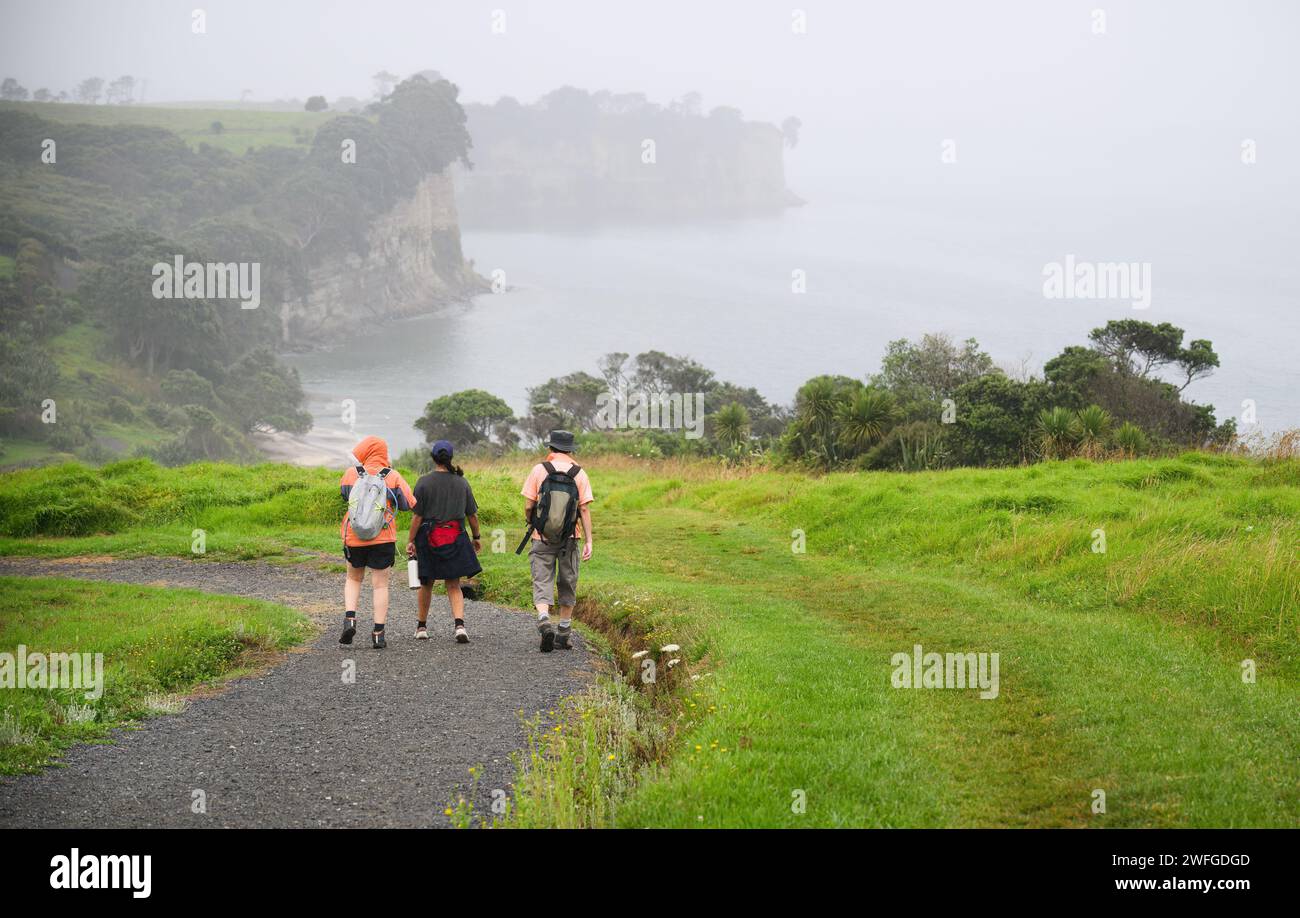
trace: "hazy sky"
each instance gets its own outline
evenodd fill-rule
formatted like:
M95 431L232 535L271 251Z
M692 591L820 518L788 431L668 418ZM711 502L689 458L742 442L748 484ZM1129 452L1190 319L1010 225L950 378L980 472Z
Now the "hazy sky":
M1300 83L1300 3L1288 1L1028 0L1021 2L827 2L823 0L576 2L373 0L363 3L302 0L3 0L0 67L30 88L68 89L89 74L110 79L126 72L147 81L147 101L236 99L247 88L254 99L371 94L370 76L383 67L402 76L431 67L458 83L465 101L492 101L506 93L527 102L560 85L643 92L659 103L696 89L707 106L733 104L751 118L778 121L791 113L803 118L805 143L789 158L792 175L807 181L859 173L908 175L915 163L934 164L944 139L954 139L968 176L1010 175L1058 180L1068 172L1086 187L1089 172L1144 192L1235 165L1235 151L1245 137L1258 141L1261 168L1253 181L1291 190L1300 167L1295 92ZM206 35L191 32L191 10L206 12ZM1092 33L1095 8L1105 10L1105 35ZM806 12L806 35L791 28L795 8ZM1211 193L1236 194L1236 172ZM504 11L504 34L493 33L494 11Z

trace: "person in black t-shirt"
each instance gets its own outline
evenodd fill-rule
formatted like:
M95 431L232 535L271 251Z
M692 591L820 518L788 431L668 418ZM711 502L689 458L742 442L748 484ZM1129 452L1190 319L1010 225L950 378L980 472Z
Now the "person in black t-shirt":
M477 506L472 490L460 467L452 465L453 448L450 442L440 439L430 449L435 465L434 471L421 477L414 488L414 505L406 556L417 558L419 577L417 639L427 639L427 619L431 603L433 585L436 580L444 581L454 623L454 633L457 643L468 643L468 636L464 621L464 599L460 584L461 578L477 575L482 569L477 558L481 545Z

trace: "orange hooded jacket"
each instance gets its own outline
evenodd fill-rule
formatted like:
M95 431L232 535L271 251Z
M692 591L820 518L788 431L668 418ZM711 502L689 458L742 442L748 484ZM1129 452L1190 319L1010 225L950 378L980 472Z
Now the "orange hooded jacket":
M389 489L388 507L392 514L392 518L376 538L364 541L352 533L346 514L341 524L340 532L346 546L355 547L396 542L396 511L409 510L414 506L414 497L410 487L396 470L391 470L385 478L385 482ZM377 437L369 436L362 439L353 449L352 456L370 473L377 474L382 468L391 467L386 441ZM340 481L340 490L344 499L348 499L352 487L359 478L354 464L345 471Z

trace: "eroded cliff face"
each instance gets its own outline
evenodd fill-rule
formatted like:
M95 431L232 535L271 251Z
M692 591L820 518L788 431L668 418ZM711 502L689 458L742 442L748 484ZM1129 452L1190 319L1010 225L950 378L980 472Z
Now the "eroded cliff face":
M413 195L373 222L367 232L367 250L364 255L352 253L322 261L308 272L310 292L285 306L282 312L284 343L291 345L309 343L356 324L359 318L394 318L424 314L442 304L463 300L490 289L488 281L476 273L463 257L453 180L444 173L423 178Z

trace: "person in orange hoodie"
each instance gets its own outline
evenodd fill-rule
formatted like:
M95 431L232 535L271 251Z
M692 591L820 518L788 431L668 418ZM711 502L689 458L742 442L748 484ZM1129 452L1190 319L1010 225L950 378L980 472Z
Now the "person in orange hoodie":
M414 497L410 487L396 470L391 469L387 443L381 438L369 436L361 440L352 451L353 464L340 479L340 490L344 500L348 501L353 486L359 478L358 466L362 466L367 473L381 475L387 488L387 510L382 531L373 539L363 540L353 532L346 514L340 527L344 545L343 553L348 564L344 593L345 618L340 644L351 644L356 631L356 613L367 567L371 570L374 622L372 636L373 649L382 649L387 646L384 634L389 602L389 580L395 560L396 526L396 511L410 510L414 503Z

